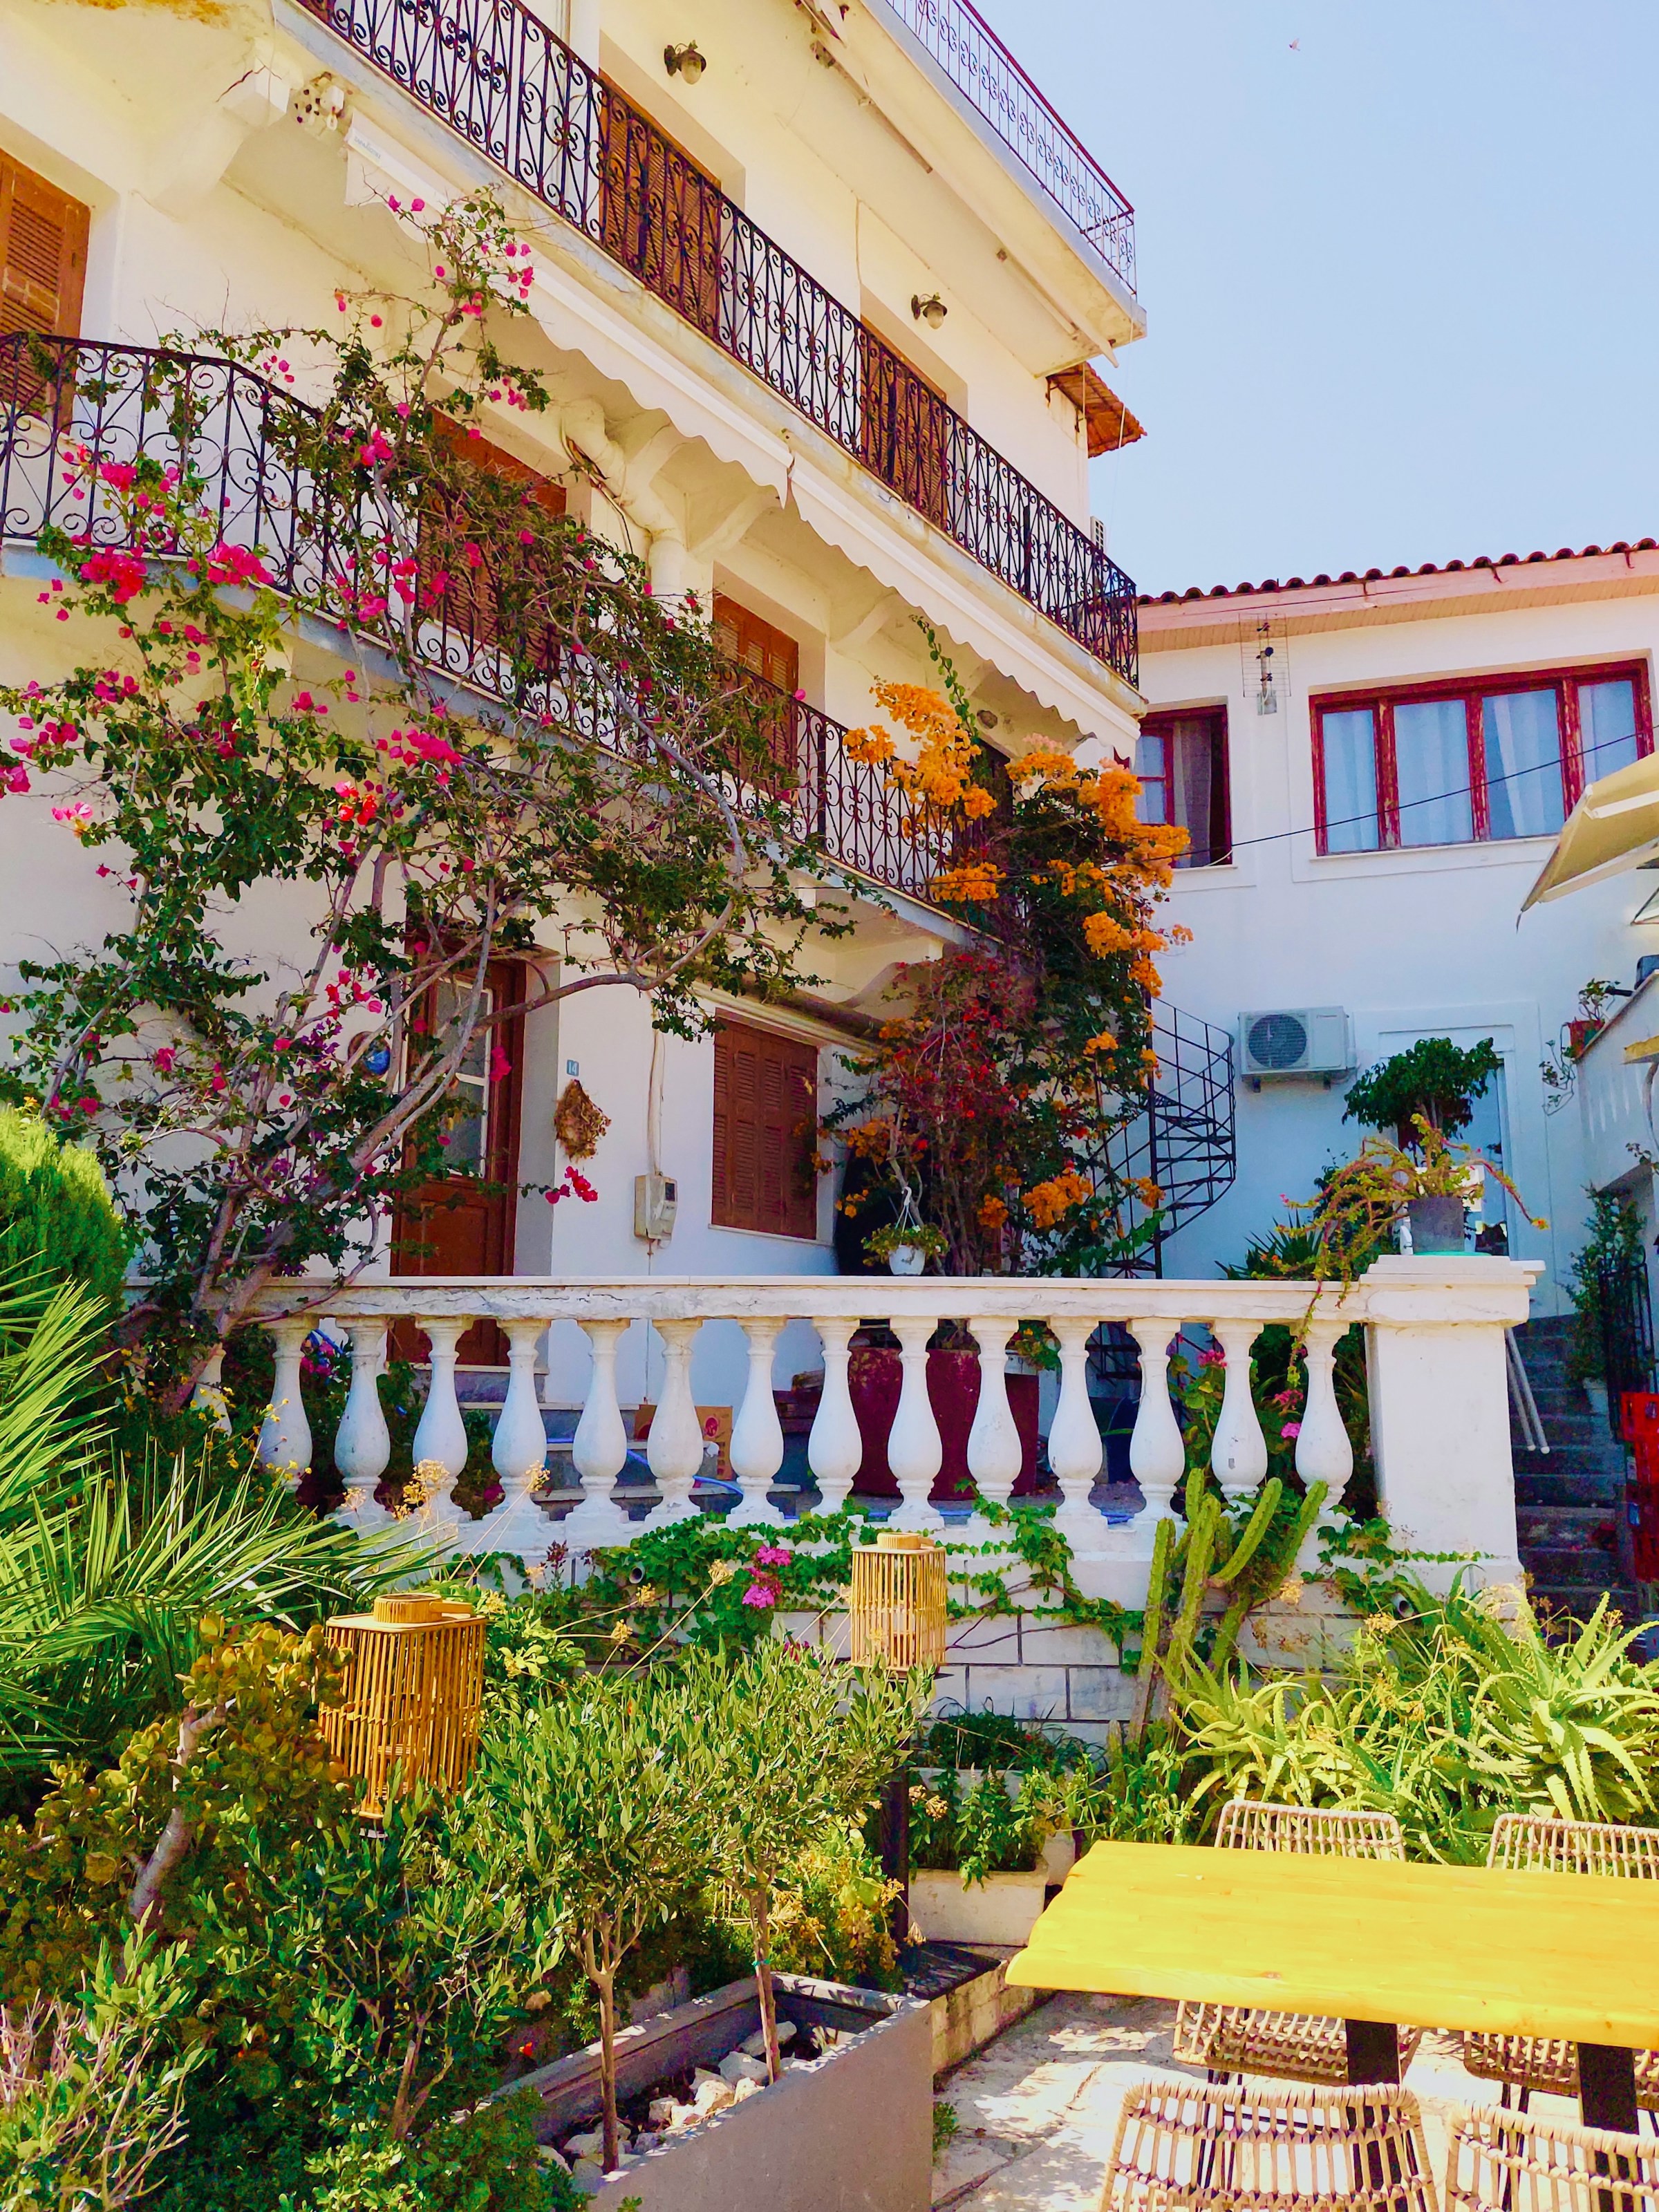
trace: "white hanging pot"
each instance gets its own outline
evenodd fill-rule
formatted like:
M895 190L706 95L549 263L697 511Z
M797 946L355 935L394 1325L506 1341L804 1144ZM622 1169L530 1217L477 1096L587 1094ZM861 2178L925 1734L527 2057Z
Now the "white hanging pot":
M919 1245L896 1245L889 1252L888 1263L890 1273L896 1276L911 1277L919 1276L924 1272L927 1258L926 1250Z

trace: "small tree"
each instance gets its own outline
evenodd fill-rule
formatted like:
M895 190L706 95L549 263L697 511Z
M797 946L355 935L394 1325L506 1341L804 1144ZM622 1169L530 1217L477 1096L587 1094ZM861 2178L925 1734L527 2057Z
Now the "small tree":
M699 1717L696 1747L699 1782L692 1803L701 1848L716 1880L736 1893L750 1923L769 2073L775 2081L781 2069L770 1959L772 1912L783 1873L834 1824L865 1817L902 1754L931 1686L931 1676L871 1671L859 1676L792 1642L768 1638L732 1662L708 1652L693 1653L685 1662L686 1692Z
M577 1956L599 1998L605 2169L614 2169L618 2159L616 2068L617 1978L628 1956L647 1929L670 1916L699 1875L690 1700L680 1685L646 1674L592 1682L567 1699L544 1708L529 1729L495 1745L491 1760L509 1817L519 1826L525 1877L546 1891L551 1919Z
M1379 1130L1392 1129L1401 1148L1413 1148L1419 1141L1413 1125L1419 1115L1443 1135L1450 1136L1467 1127L1473 1117L1474 1100L1484 1094L1492 1077L1501 1073L1503 1061L1489 1039L1462 1049L1445 1038L1424 1038L1368 1070L1347 1091L1343 1119Z

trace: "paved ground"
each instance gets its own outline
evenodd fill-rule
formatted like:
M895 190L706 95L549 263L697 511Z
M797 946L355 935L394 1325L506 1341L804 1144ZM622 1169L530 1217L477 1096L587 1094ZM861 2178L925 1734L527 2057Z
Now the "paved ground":
M958 2133L934 2172L934 2207L963 2207L963 2212L1096 2212L1124 2089L1157 2073L1191 2075L1195 2070L1174 2064L1170 2054L1176 2007L1161 2000L1064 1995L1051 1998L956 2071L936 2092L958 2112ZM1451 2107L1497 2101L1497 2084L1471 2077L1462 2067L1458 2038L1426 2036L1407 2079L1423 2105L1431 2164L1437 2182L1443 2177L1447 2115ZM1576 2105L1542 2097L1533 2100L1537 2114L1577 2119Z

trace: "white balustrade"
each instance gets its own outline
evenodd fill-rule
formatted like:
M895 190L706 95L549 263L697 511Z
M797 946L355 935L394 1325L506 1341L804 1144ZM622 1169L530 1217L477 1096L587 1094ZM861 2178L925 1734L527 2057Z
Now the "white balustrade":
M1267 1473L1267 1448L1249 1391L1250 1346L1264 1325L1304 1330L1308 1384L1295 1454L1299 1476L1341 1495L1352 1461L1333 1387L1335 1346L1351 1325L1367 1329L1372 1432L1383 1503L1396 1528L1425 1550L1479 1553L1489 1579L1517 1576L1503 1330L1525 1317L1534 1268L1490 1257L1381 1261L1345 1293L1300 1282L796 1277L444 1280L353 1285L273 1283L257 1306L277 1346L279 1382L260 1441L266 1464L291 1474L310 1451L297 1379L307 1320L324 1301L353 1340L351 1384L333 1453L366 1527L385 1520L371 1493L390 1459L376 1386L390 1319L416 1320L430 1343L432 1378L415 1449L454 1473L465 1455L453 1360L461 1332L480 1318L499 1322L510 1344L508 1389L496 1424L492 1457L509 1495L495 1516L462 1533L469 1547L539 1556L554 1534L575 1552L624 1542L636 1532L617 1484L629 1450L617 1375L622 1339L636 1321L656 1330L664 1370L647 1450L659 1500L644 1527L659 1527L690 1516L704 1444L690 1384L691 1357L704 1321L738 1322L747 1339L744 1367L716 1395L738 1401L732 1460L743 1497L733 1519L772 1526L779 1517L767 1497L784 1454L771 1380L784 1326L809 1318L823 1345L823 1389L807 1446L807 1462L826 1511L847 1500L864 1452L849 1378L851 1337L873 1306L899 1339L902 1383L886 1454L901 1492L893 1525L939 1531L942 1520L928 1499L944 1455L927 1387L927 1344L942 1320L968 1328L978 1345L981 1389L969 1443L969 1468L985 1501L1007 1498L1021 1463L1006 1382L1006 1349L1020 1315L1044 1314L1060 1346L1060 1387L1048 1448L1079 1583L1090 1593L1139 1603L1157 1522L1170 1517L1188 1454L1169 1379L1170 1342L1185 1326L1207 1326L1227 1364L1211 1466L1229 1498L1244 1498ZM1088 1343L1106 1322L1124 1325L1140 1351L1141 1389L1128 1457L1144 1504L1133 1523L1110 1529L1089 1501L1103 1456L1089 1382ZM592 1346L591 1374L571 1449L582 1501L556 1530L531 1495L546 1455L534 1359L542 1334L562 1320L580 1323Z
M311 1466L312 1437L302 1395L303 1350L312 1326L307 1319L289 1317L267 1325L274 1346L274 1376L271 1397L260 1428L258 1448L260 1460L269 1470L293 1484Z
M1338 1343L1352 1324L1339 1319L1319 1318L1308 1322L1303 1348L1308 1382L1294 1450L1297 1472L1306 1487L1322 1481L1328 1493L1302 1548L1297 1565L1310 1570L1317 1565L1320 1533L1334 1521L1353 1468L1352 1445L1340 1410L1334 1389L1334 1360Z
M204 1364L194 1387L190 1402L192 1410L207 1414L220 1432L229 1435L232 1425L222 1381L224 1346L221 1345L216 1348Z

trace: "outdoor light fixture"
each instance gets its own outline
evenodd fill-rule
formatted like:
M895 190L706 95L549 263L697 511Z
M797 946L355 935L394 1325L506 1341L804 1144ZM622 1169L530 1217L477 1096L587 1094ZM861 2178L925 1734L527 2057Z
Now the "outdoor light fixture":
M671 77L678 74L688 86L695 86L700 80L707 67L707 61L694 40L681 46L670 45L665 48L664 58L665 71Z
M926 1534L883 1529L873 1546L852 1547L848 1607L853 1665L884 1663L908 1670L922 1666L937 1671L945 1656L948 1614L946 1564L944 1549ZM900 1937L908 1936L909 1763L904 1756L886 1784L881 1824L883 1873L902 1885L895 1918Z
M925 296L913 295L911 305L912 318L925 322L931 330L938 330L945 320L948 311L941 298L936 293Z
M372 1819L382 1814L395 1773L404 1785L424 1782L443 1790L459 1788L471 1769L479 1735L485 1623L467 1604L424 1595L401 1595L377 1597L368 1614L334 1618L325 1625L328 1644L348 1661L344 1701L322 1708L319 1726L331 1751L363 1787L358 1813Z

